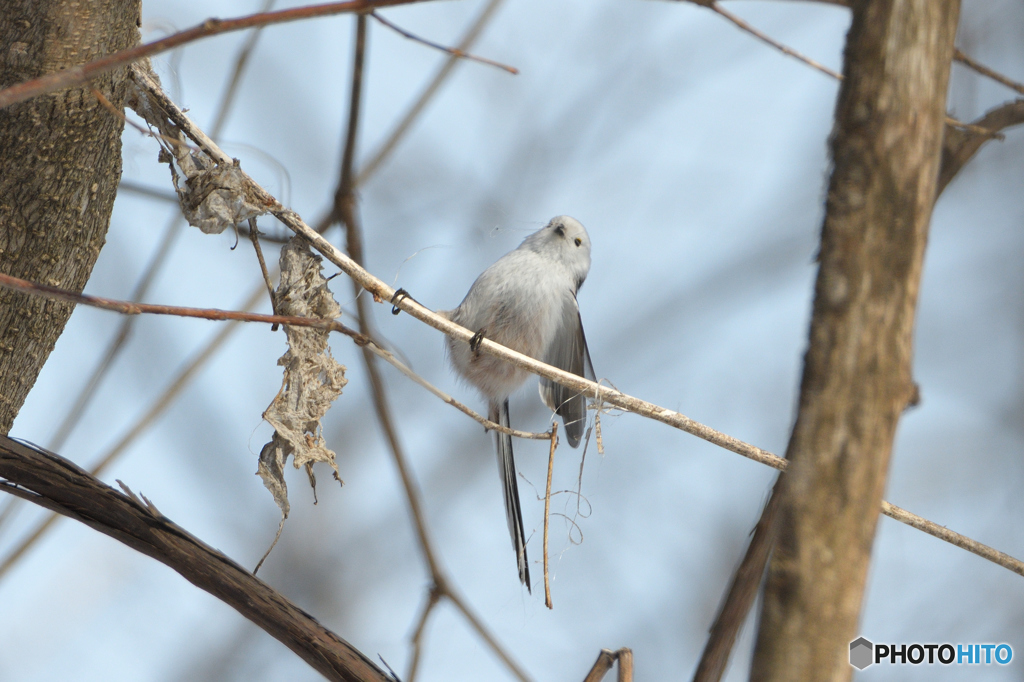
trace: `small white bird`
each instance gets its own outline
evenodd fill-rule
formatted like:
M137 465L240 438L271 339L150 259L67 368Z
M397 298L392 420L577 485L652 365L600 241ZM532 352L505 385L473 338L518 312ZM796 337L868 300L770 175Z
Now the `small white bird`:
M488 268L479 276L458 308L443 313L454 322L478 333L473 342L467 343L447 337L448 356L457 373L480 390L489 402L489 419L509 428L509 396L523 384L531 374L497 358L478 352L476 345L483 337L556 367L593 380L595 376L585 338L576 296L589 271L591 243L583 224L568 216L558 216ZM517 559L520 579L530 590L530 581L511 436L496 432L497 452L502 479L507 521ZM542 401L562 418L568 443L574 448L578 446L586 424L586 400L583 395L541 377L539 387Z

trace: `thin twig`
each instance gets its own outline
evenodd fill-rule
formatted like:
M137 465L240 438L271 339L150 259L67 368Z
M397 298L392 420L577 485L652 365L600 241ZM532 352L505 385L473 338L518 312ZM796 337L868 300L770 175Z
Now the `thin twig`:
M128 180L122 179L118 185L119 191L126 191L177 205L179 201L177 194L171 191L150 187Z
M976 541L883 500L882 505L882 514L970 552L1023 576L1024 576L1024 564L1012 556Z
M259 232L256 217L248 219L250 236L260 267L262 276L267 288L272 310L276 313L277 309L273 283L269 274L259 241ZM275 324L272 330L276 331L277 327Z
M286 518L282 516L274 539L268 548L259 560L253 570L253 576L257 575L260 569L275 547L282 535ZM307 462L307 471L310 471L309 466ZM314 499L315 497L315 485L314 487Z
M997 131L980 126L973 123L969 123L961 121L951 116L947 115L945 118L946 125L965 130L984 137L1001 140L1005 137Z
M1021 94L1024 94L1024 84L1015 81L973 59L958 48L954 50L954 59L962 63L978 73L991 79Z
M791 48L777 41L730 12L720 7L716 1L709 4L698 3L707 7L734 24L739 28L783 53L799 60L817 70L838 80L842 80L842 75L835 71Z
M943 157L936 194L940 194L966 164L986 142L993 138L989 136L967 135L957 129L947 130L943 142ZM1001 131L1007 128L1024 124L1024 99L1018 99L992 109L973 122L978 126L989 131Z
M415 372L402 362L389 351L382 347L379 342L375 341L366 346L379 357L393 366L414 382L421 386L443 401L467 415L485 427L488 431L492 430L522 439L539 440L545 440L551 438L551 432L527 432L503 426L488 419L439 389Z
M557 445L558 422L554 420L551 430L549 456L545 493L544 506L543 537L543 565L545 600L545 605L549 610L554 609L550 590L548 549L549 533L550 503L555 450Z
M151 304L116 300L76 293L66 290L31 282L0 273L0 286L22 292L89 306L128 315L147 314L164 315L212 320L232 320L246 322L256 322L306 327L338 332L357 340L362 345L372 343L370 339L335 320L329 320L308 317L269 315L248 312Z
M457 56L450 56L390 134L365 164L357 177L356 184L361 186L379 169L381 165L390 155L437 92L453 71L455 66L461 61ZM458 43L457 50L464 52L470 49L488 23L503 0L491 0Z
M239 30L344 13L362 13L386 7L416 3L425 0L352 0L345 2L339 2L301 7L273 12L263 12L227 20L211 18L192 28L171 35L159 40L115 53L88 63L53 73L0 90L0 108L44 94L83 84L101 75L126 65L199 39Z
M481 351L505 361L514 366L550 380L599 402L603 402L640 416L655 420L691 434L727 450L780 470L786 467L785 459L700 423L678 412L632 396L546 364L498 344L485 337L477 346ZM328 260L336 265L378 301L391 301L397 292L392 287L369 272L307 225L295 212L286 208L265 190L249 178L249 188L283 224L304 237ZM457 340L467 343L474 337L474 333L423 306L411 297L401 297L392 304L428 325ZM906 518L893 517L942 539L948 538L930 528L926 520L906 512ZM978 549L986 546L954 533L958 541L953 543L986 558L990 558L992 550L987 554ZM1005 556L995 562L1016 573L1024 576L1024 562ZM169 107L166 112L172 121L188 120L187 116L168 99ZM142 81L142 85L148 88L157 87L153 83ZM195 129L194 124L189 121L189 129ZM366 300L362 295L356 301ZM890 515L883 506L882 512Z
M724 9L716 1L704 2L696 0L690 0L697 4L708 8L726 19L744 31L774 48L839 81L843 81L843 75L831 69L774 39L737 16ZM979 134L999 137L998 133L959 120L947 114L946 119L947 124Z
M529 682L530 678L526 673L510 655L505 651L496 638L473 611L469 608L462 597L453 591L446 585L445 594L462 614L481 637L506 665L516 678L524 682Z
M369 14L379 22L403 36L409 39L449 54L456 58L465 59L496 67L514 75L518 75L519 69L485 58L470 54L459 48L447 47L414 34L400 27L386 19L376 11Z
M11 518L16 507L16 498L8 499L0 511L0 534L2 536L3 528Z
M118 330L86 383L80 391L71 407L58 427L48 444L49 449L58 451L62 449L68 438L81 419L104 378L127 343L136 319L133 315L123 319ZM174 243L181 233L181 215L176 213L168 222L164 229L164 235L130 297L134 301L141 301L147 294L161 268L166 261Z
M693 682L718 682L724 676L733 647L762 583L766 566L777 538L782 483L785 479L780 476L776 480L768 500L754 529L742 560L734 572L728 589L708 634L708 638L693 677Z
M363 353L364 363L368 372L375 410L400 476L413 519L421 550L436 583L444 583L436 578L442 573L425 522L425 516L418 490L415 485L394 426L383 382L370 350L364 346ZM355 263L363 260L361 233L353 212L352 179L352 163L358 123L360 91L365 45L365 15L360 15L357 19L356 55L354 60L352 92L350 103L348 130L340 180L335 202L336 210L346 226L347 247ZM361 296L359 288L353 283L360 331L369 337L372 333L366 296Z
M240 326L237 322L232 322L221 330L208 345L190 358L164 391L136 421L122 438L102 456L89 472L93 476L97 477L149 428L183 390ZM0 578L4 575L50 528L58 516L55 512L46 519L0 562ZM263 283L259 284L242 307L249 308L254 307L263 294Z

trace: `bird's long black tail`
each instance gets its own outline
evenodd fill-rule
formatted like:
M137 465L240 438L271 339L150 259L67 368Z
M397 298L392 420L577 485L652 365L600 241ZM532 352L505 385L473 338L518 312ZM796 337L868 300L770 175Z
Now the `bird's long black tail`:
M521 509L517 483L517 474L513 456L512 437L507 434L496 432L496 438L499 472L502 478L505 508L508 526L517 559L520 581L531 591L529 571ZM509 403L506 398L501 405L493 401L490 406L491 420L510 429Z

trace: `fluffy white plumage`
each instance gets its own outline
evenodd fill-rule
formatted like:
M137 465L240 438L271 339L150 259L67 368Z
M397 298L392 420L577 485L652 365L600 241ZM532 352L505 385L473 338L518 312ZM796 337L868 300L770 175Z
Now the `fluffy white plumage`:
M453 321L493 341L529 356L578 375L594 378L576 298L590 268L591 240L582 224L568 216L558 216L488 268L479 276L458 308L445 314ZM481 391L489 402L490 420L509 427L508 397L526 381L530 374L492 356L475 352L467 343L447 338L448 356L456 372ZM511 437L496 432L499 465L502 476L507 519L519 567L520 579L530 588L529 573L513 455ZM572 447L578 446L586 423L586 402L583 396L542 378L539 391L545 403L563 419L566 438Z

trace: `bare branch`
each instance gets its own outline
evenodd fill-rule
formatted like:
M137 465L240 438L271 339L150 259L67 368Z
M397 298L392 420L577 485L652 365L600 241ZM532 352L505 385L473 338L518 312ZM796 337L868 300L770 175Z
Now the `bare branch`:
M474 612L470 609L461 595L453 591L448 583L441 586L445 594L462 614L481 638L485 641L492 650L502 661L513 675L522 682L529 682L530 678L517 662L504 649L487 627Z
M710 630L706 644L693 677L693 682L718 682L724 675L735 641L761 586L766 566L778 534L777 524L779 496L774 488L761 514L741 563L734 573L729 587Z
M193 149L192 147L178 139L156 133L128 119L123 112L117 108L96 88L92 88L91 92L94 96L104 108L123 123L128 125L136 130L141 134L164 142L171 145L182 146L188 149Z
M241 83L242 77L251 55L255 48L264 26L260 26L253 30L237 53L229 82L221 98L218 110L210 127L210 137L219 140ZM277 0L265 0L260 11L265 13L271 10Z
M978 73L987 77L1021 94L1024 94L1024 84L1014 81L1007 77L975 60L957 48L954 52L954 59L964 64Z
M387 138L375 152L359 173L356 184L361 186L378 170L380 166L390 155L411 127L414 122L450 75L461 60L456 56L451 56L443 65ZM469 51L503 0L490 0L479 16L460 41L456 49L462 52Z
M412 644L412 654L405 682L414 682L418 673L419 663L422 653L423 638L425 633L428 620L434 609L440 602L442 594L435 584L428 590L428 598L411 638Z
M267 267L259 240L259 232L256 218L250 218L248 222L249 224L249 235L255 251L263 279L266 285L272 309L275 314L278 312L273 283ZM277 330L277 325L272 326L272 330Z
M783 53L794 58L831 77L838 80L842 80L842 75L835 71L791 48L777 41L761 31L755 28L737 16L719 6L717 2L704 3L698 2L730 21L739 28Z
M784 54L793 57L811 67L837 80L842 81L843 75L831 69L774 39L720 6L716 0L686 0L693 3L707 8L724 17L739 28ZM966 123L947 115L945 120L947 125L969 131L981 135L996 136L994 132L970 123ZM991 77L1013 83L993 71ZM830 2L833 4L849 6L844 2ZM818 0L828 2L830 0Z
M548 365L484 338L479 344L479 349L538 376L542 376L593 398L597 403L605 403L676 428L730 451L782 471L787 464L785 459L702 424L676 411L668 409ZM322 255L336 265L361 287L371 293L375 302L391 301L394 306L447 335L467 343L473 338L474 333L437 314L408 296L395 298L396 290L366 270L304 222L298 214L286 208L264 189L249 178L250 189L278 220L297 233L307 238ZM166 95L159 91L171 121L187 121L187 126L182 128L197 143L213 145L212 152L226 157L187 117ZM1024 562L1011 558L1001 566L1024 576ZM151 81L144 78L138 82L145 88L159 88ZM199 131L194 138L190 131Z
M547 474L544 502L543 537L543 574L545 598L545 605L549 610L553 609L553 605L550 588L549 574L548 548L551 490L555 452L557 445L558 422L554 420L550 434L550 443Z
M0 90L0 108L44 94L83 84L96 77L126 65L199 39L234 31L318 17L347 13L363 13L379 8L416 3L425 0L352 0L345 2L338 2L249 15L234 19L223 20L211 18L192 28L171 35L159 40L115 53L83 65L73 67Z
M510 435L517 438L535 440L546 440L551 438L551 432L527 432L503 426L486 418L451 396L436 387L403 363L389 351L383 348L379 342L373 341L368 347L376 355L393 366L410 379L427 390L438 398L472 418L487 429Z
M29 282L0 273L0 286L30 294L80 304L129 315L135 315L143 313L215 320L230 320L307 327L339 332L357 340L362 346L373 341L335 320L291 316L269 315L256 313L129 302L76 293L54 287Z
M287 647L330 680L358 682L394 682L391 678L360 652L229 558L200 541L162 515L150 504L113 489L62 457L0 435L0 489L80 522L170 567L190 582L229 605Z
M172 191L165 190L148 186L128 180L122 179L119 185L119 190L125 191L147 197L160 200L168 203L177 204L179 200L177 195Z
M487 65L493 66L514 75L518 75L519 70L515 68L496 61L470 54L461 49L448 47L416 35L400 27L386 19L376 11L369 14L379 22L406 38L451 55L456 58L471 60Z

